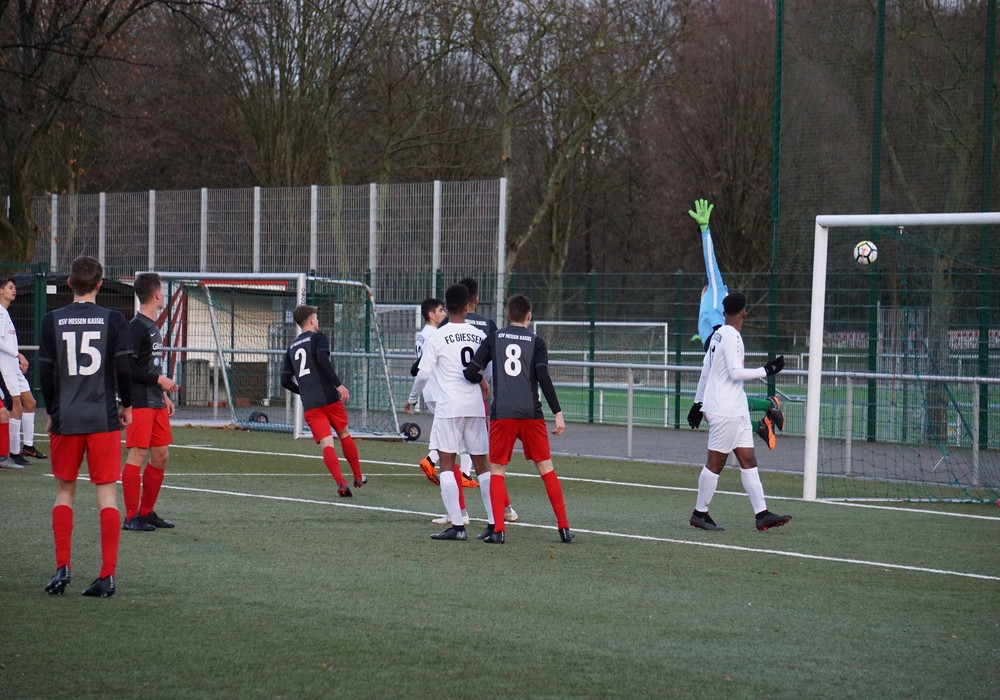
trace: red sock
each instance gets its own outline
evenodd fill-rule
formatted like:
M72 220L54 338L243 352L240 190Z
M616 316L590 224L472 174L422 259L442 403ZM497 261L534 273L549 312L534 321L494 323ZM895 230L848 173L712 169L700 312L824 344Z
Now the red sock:
M456 464L453 469L458 488L459 504L462 511L466 511L466 504L464 495L463 476L460 466Z
M0 456L9 456L10 448L10 443L9 422L0 424Z
M140 466L128 463L124 464L121 475L122 491L127 520L139 513L141 485Z
M556 517L558 528L569 528L561 486L554 469L542 476L546 491Z
M120 514L117 508L108 507L100 510L100 522L102 565L99 577L104 578L115 573L117 561L121 528L119 521Z
M71 544L74 512L68 505L55 505L52 511L52 524L55 546L56 567L69 566L71 557Z
M339 464L339 460L335 448L331 446L323 448L323 460L328 470L338 486L342 484L346 483L342 474Z
M164 469L157 468L147 463L143 473L141 503L139 509L140 514L147 515L153 511L164 479Z
M340 439L342 452L352 471L354 478L359 481L362 477L362 473L359 458L359 453L355 442L352 436L349 435Z
M504 502L510 503L505 484L505 477L497 474L492 474L490 478L489 488L494 520L494 530L501 532L505 530L504 512L505 509Z

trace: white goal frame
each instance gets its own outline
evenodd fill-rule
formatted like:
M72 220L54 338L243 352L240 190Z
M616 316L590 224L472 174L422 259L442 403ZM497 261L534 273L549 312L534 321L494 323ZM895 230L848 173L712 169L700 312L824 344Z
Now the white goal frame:
M809 353L805 426L803 499L809 501L816 500L818 464L821 384L822 372L825 299L829 229L848 227L885 227L889 228L946 225L1000 225L1000 212L979 212L974 213L896 214L864 215L818 215L815 220L815 238L809 343Z
M248 282L259 281L263 283L276 280L294 283L296 304L306 304L307 289L306 285L307 275L303 273L223 273L164 271L155 271L162 281L199 281L205 289L206 295L211 301L211 292L208 283L221 282ZM218 328L215 308L210 302L209 309L212 330L215 342L215 354L220 367L225 363L222 343ZM222 371L222 376L231 418L234 425L238 422L228 376ZM303 412L299 395L293 395L293 409L294 431L301 431ZM147 271L137 271L137 276ZM138 310L138 299L135 306Z

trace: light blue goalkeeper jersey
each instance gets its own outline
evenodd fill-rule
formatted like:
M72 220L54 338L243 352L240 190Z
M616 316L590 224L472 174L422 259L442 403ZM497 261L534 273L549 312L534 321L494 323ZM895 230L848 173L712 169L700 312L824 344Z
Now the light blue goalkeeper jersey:
M728 288L724 283L716 259L711 234L711 230L707 228L702 234L703 255L705 263L707 279L707 289L701 298L698 322L698 331L703 344L711 338L714 328L724 324L723 306L722 301L728 294Z

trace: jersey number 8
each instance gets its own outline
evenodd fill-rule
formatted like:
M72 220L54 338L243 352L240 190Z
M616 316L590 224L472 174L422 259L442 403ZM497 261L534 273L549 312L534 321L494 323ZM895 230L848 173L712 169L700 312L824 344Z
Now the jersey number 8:
M517 376L521 374L522 369L521 354L521 346L514 344L506 346L505 353L504 369L507 375L512 376Z

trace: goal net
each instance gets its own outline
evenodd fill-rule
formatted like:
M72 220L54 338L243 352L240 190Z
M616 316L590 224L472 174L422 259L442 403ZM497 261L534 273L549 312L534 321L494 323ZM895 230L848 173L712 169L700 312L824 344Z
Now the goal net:
M291 432L297 437L303 434L302 408L297 396L283 389L280 380L285 351L300 331L292 319L293 309L302 302L317 306L321 330L330 337L334 368L352 394L346 406L353 435L400 436L375 306L368 287L358 282L315 278L297 274L211 274L170 272L162 273L168 305L161 315L161 327L168 353L168 371L181 386L175 420L194 422L226 420L241 428Z
M996 313L997 282L996 230L987 235L988 227L1000 224L1000 213L818 216L816 222L807 383L803 498L994 502L1000 494L1000 326ZM857 241L873 240L878 248L877 262L867 265L856 264L852 252Z

